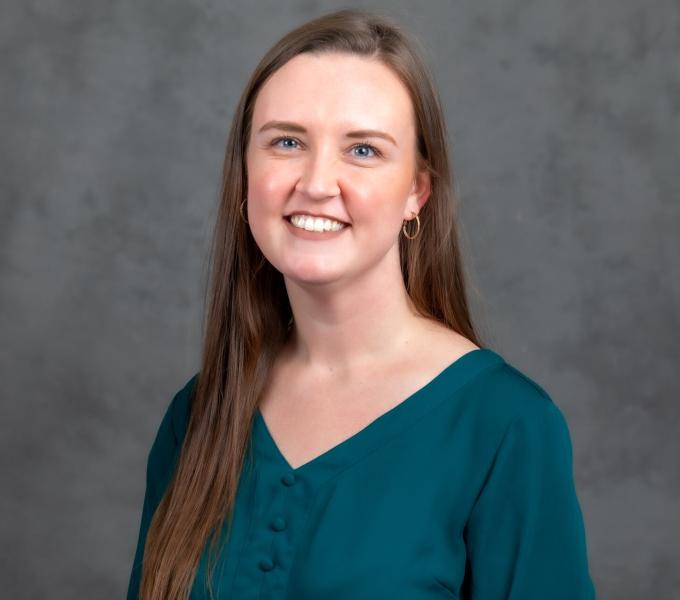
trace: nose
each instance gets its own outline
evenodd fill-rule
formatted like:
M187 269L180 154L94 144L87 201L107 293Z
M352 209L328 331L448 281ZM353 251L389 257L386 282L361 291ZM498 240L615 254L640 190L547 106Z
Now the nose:
M337 179L338 172L337 165L337 158L330 148L314 152L310 151L307 160L304 161L303 172L295 187L296 191L304 194L312 198L322 198L331 197L339 195L340 191Z

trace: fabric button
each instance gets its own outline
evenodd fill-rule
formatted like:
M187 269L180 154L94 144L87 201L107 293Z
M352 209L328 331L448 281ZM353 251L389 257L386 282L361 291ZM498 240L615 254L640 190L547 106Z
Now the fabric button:
M274 565L273 561L269 558L265 558L260 560L259 565L260 569L264 571L269 571L273 569Z
M281 517L276 517L272 522L271 524L272 528L276 531L281 531L285 529L287 525L286 520Z
M281 480L283 484L287 486L291 486L295 483L296 479L294 474L292 473L287 473L281 477Z

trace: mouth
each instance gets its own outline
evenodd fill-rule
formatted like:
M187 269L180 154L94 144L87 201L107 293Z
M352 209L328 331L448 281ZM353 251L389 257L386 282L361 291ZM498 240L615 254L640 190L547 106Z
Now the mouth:
M331 221L336 221L344 225L345 226L349 227L350 225L349 223L342 221L338 219L327 217L321 217L319 218L326 219L327 219ZM289 222L291 222L292 217L300 213L295 213L288 215L284 215L283 218Z
M283 219L286 223L286 228L290 233L299 238L307 240L318 240L318 241L335 238L342 235L347 230L351 228L351 225L344 223L342 228L335 230L322 231L310 230L294 226L291 221L291 216L284 216Z
M332 219L328 218L332 223L334 221L340 223L343 225L343 228L352 226L349 223L335 219ZM295 215L293 214L289 215L284 215L283 218L285 220L292 224L292 217ZM321 217L325 219L327 218L323 217Z

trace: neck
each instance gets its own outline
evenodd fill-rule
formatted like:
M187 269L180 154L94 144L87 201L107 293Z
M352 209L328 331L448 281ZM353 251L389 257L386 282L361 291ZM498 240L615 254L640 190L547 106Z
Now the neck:
M285 351L287 358L320 374L349 373L364 370L371 365L383 364L391 359L404 355L414 343L428 320L416 314L411 301L404 286L400 269L391 281L385 281L385 270L376 270L373 274L344 285L325 284L321 286L300 285L287 280L286 284L294 318L293 330Z

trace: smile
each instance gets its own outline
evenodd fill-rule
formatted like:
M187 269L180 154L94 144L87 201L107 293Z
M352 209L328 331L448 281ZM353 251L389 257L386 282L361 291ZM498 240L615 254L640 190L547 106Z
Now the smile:
M295 216L289 218L284 217L287 229L294 235L299 238L309 240L316 240L320 241L341 236L346 230L350 229L350 225L341 223L327 219L309 219L305 217Z
M327 218L307 216L305 215L291 215L289 218L290 223L294 226L309 231L314 231L318 232L327 231L337 231L346 226L346 224Z

